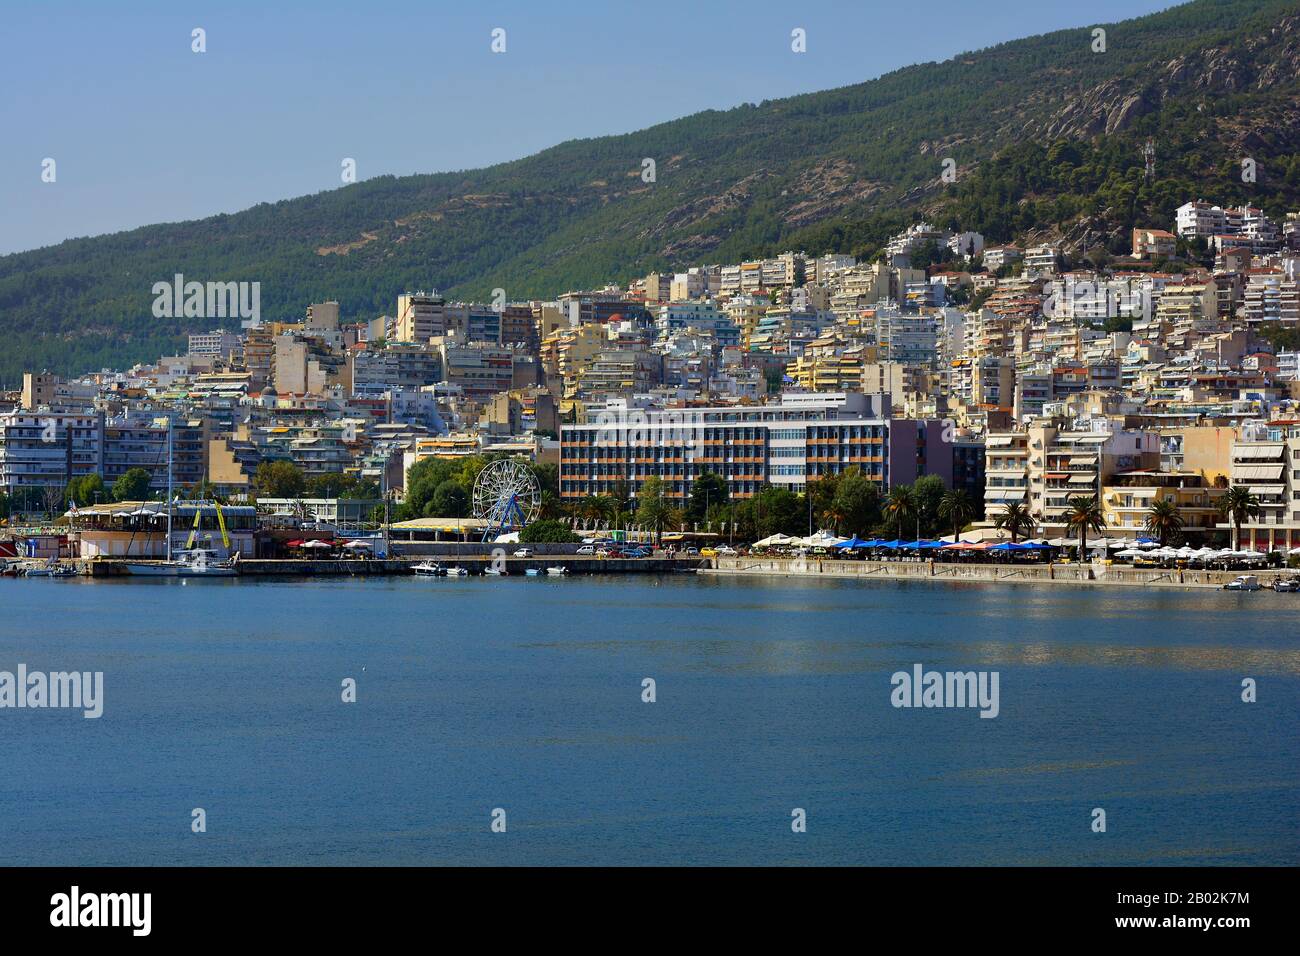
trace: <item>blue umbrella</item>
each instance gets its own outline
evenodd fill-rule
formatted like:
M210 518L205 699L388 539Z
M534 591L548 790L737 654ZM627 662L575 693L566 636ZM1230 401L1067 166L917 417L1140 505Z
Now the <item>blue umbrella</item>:
M877 546L885 549L896 550L907 547L906 543L896 539L892 541L881 541Z
M839 549L850 550L862 546L863 542L862 543L855 534L851 539L833 545L834 548Z

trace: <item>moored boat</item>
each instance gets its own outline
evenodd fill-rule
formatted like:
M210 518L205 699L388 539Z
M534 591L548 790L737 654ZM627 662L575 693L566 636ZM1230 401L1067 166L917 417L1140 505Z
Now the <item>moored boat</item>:
M131 576L157 577L192 577L209 578L238 576L237 557L223 560L216 557L217 552L207 549L192 549L181 552L171 560L158 562L129 562L124 565Z

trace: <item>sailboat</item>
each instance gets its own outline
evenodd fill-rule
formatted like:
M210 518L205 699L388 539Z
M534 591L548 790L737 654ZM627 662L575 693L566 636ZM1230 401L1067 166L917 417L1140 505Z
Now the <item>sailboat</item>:
M173 460L172 425L169 418L168 427L168 489L167 500L166 562L129 562L125 566L131 576L170 577L237 577L238 552L226 559L219 559L215 550L194 547L203 509L200 505L196 510L194 522L184 550L174 557L172 549L172 530L175 502L172 483ZM224 545L229 551L230 543L220 505L214 502Z

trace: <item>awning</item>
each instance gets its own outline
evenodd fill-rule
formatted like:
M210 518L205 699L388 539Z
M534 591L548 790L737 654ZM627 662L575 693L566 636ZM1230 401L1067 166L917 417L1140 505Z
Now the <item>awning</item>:
M1088 475L1073 475L1069 478L1068 483L1074 485L1094 485L1096 480L1094 476Z
M1262 465L1240 466L1233 469L1233 479L1239 482L1262 481L1276 481L1281 479L1285 466L1281 464L1275 465Z
M1088 456L1084 457L1071 457L1069 460L1070 467L1081 466L1095 465L1098 460L1096 456Z
M985 500L1012 501L1021 501L1025 496L1025 488L986 488L985 495Z
M1234 445L1232 452L1234 458L1242 460L1253 459L1269 460L1282 457L1284 453L1284 446L1280 443L1244 443Z
M1280 495L1284 493L1285 487L1282 485L1247 485L1249 492L1256 495Z

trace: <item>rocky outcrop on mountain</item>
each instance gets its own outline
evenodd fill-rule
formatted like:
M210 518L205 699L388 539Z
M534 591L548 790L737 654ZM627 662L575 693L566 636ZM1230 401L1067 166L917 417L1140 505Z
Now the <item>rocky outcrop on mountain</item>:
M1156 69L1135 70L1129 77L1109 80L1068 99L1052 118L1027 124L1024 133L1052 138L1086 138L1128 130L1138 118L1158 110L1175 97L1228 95L1250 90L1261 91L1295 83L1300 73L1300 16L1290 16L1263 33L1231 46L1211 46L1175 57Z

